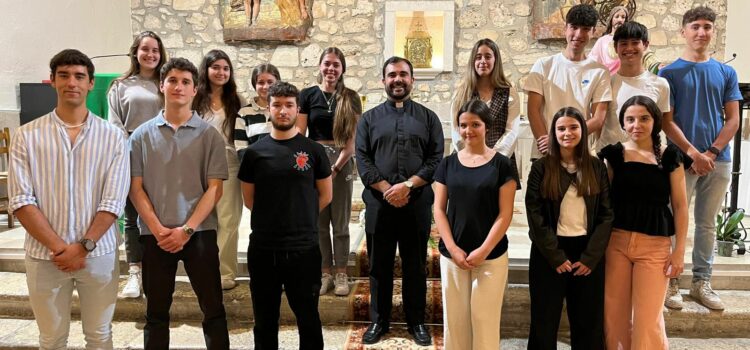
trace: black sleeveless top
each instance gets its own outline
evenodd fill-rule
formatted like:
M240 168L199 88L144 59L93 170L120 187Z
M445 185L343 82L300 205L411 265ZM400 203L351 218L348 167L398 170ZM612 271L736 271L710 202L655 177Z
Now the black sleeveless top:
M653 236L671 236L675 234L674 219L669 207L671 190L669 174L683 164L687 168L692 164L692 160L686 156L673 144L668 145L663 153L660 165L624 160L624 147L620 142L603 148L598 155L602 159L606 159L613 172L610 192L614 216L613 227L624 230L638 232Z

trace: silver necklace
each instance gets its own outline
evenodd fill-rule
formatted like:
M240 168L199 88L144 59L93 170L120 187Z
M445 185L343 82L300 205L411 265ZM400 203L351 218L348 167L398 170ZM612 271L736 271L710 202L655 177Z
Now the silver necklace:
M319 86L319 88L323 94L325 100L328 107L328 113L331 113L332 111L332 107L336 94L335 90L333 93L332 93L330 98L326 98L325 95L325 91L321 88Z

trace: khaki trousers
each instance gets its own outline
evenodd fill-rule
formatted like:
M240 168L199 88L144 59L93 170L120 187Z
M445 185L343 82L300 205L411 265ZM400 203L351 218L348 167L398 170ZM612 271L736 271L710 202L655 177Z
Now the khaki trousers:
M444 338L444 350L479 350L488 349L497 350L500 345L500 327L503 298L507 283L508 269L508 254L506 253L495 259L487 260L478 267L471 270L462 270L451 259L441 256L440 260L443 304Z
M614 229L606 253L605 298L605 336L607 349L617 350L642 349L655 350L668 348L668 344L663 315L663 304L668 284L668 280L663 269L670 254L671 242L669 237L651 236L637 232Z
M236 151L227 149L226 154L228 169L228 179L223 182L223 194L216 206L216 211L218 218L217 243L219 249L220 269L221 278L234 280L237 275L238 231L242 213L243 204L242 195L240 187L240 181L237 177L239 169L239 160Z

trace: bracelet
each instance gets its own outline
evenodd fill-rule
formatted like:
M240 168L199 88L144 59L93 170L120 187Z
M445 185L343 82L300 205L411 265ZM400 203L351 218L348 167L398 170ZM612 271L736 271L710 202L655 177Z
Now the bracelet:
M341 168L337 167L336 165L332 165L331 168L331 170L336 172L339 173L341 172Z

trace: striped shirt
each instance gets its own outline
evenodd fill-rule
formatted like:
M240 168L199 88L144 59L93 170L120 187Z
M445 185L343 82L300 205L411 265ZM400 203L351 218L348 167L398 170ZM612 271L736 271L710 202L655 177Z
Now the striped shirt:
M98 211L108 212L118 216L122 213L130 182L129 161L124 132L90 112L83 127L72 146L62 122L53 110L46 115L18 128L13 137L10 150L9 193L10 210L16 210L27 205L35 205L48 220L53 230L68 244L81 241ZM113 224L100 238L95 249L86 257L91 258L114 252L120 244L117 226ZM24 246L27 256L50 261L50 250L27 233Z

